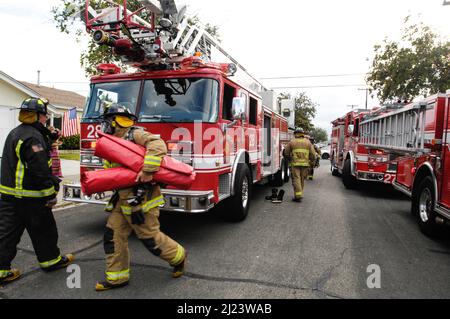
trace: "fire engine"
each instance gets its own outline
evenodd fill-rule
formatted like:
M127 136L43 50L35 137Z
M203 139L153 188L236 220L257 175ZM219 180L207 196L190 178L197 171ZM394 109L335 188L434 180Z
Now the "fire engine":
M356 189L358 181L366 181L381 182L387 184L391 184L395 179L396 167L387 153L382 150L374 148L369 150L360 143L361 136L360 127L360 123L370 116L380 113L383 109L375 109L371 111L367 110L354 110L348 113L343 117L339 118L332 122L332 139L330 153L331 167L331 171L334 176L342 175L343 183L347 189Z
M91 79L91 88L81 125L81 170L102 170L102 159L93 156L101 125L99 118L108 104L119 103L131 109L138 118L138 125L155 134L159 134L167 144L169 155L194 167L197 177L189 191L169 188L163 190L166 203L162 210L190 213L202 213L210 210L221 202L225 202L226 213L230 219L240 221L246 218L250 205L252 184L268 182L280 186L289 180L288 167L282 155L284 147L289 141L292 135L286 118L278 114L276 94L268 90L240 64L204 29L190 24L185 14L185 7L178 9L174 1L162 0L158 3L147 0L141 0L143 7L135 12L127 11L127 0L121 5L111 4L111 8L93 10L87 0L84 20L88 30L98 44L110 47L123 63L135 69L135 72L124 72L114 64L103 64L98 67L101 74ZM105 204L105 194L98 194L88 197L82 194L79 184L64 185L64 197L65 201L99 204ZM228 63L211 63L213 54L220 54Z
M445 94L440 94L429 97L421 101L401 106L385 114L367 120L361 123L361 129L363 133L361 143L369 149L382 149L389 153L398 155L397 162L397 176L393 186L398 190L406 194L412 198L411 212L416 218L423 233L431 236L441 233L442 224L449 223L450 217L450 129L450 90Z

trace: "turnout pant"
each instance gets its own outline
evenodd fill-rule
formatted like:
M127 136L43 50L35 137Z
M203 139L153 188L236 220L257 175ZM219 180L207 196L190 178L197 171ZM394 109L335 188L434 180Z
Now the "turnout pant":
M26 228L31 240L38 260L42 268L47 268L58 262L60 258L60 251L57 245L58 239L58 235L56 223L51 209L45 207L45 201L40 199L16 199L6 200L0 199L0 278L3 270L3 272L11 269L11 264L17 253L17 247Z
M300 199L303 197L304 191L304 182L307 177L308 177L309 167L297 167L293 166L292 168L291 166L291 174L294 191L294 195L296 199Z
M151 253L167 262L172 266L177 266L185 259L185 249L172 239L160 231L159 214L159 208L151 209L145 216L145 223L141 225L132 225L131 216L124 215L121 210L120 205L115 205L107 223L104 239L104 248L106 256L106 280L113 284L120 284L129 280L130 276L130 257L128 245L128 239L133 230L144 245Z

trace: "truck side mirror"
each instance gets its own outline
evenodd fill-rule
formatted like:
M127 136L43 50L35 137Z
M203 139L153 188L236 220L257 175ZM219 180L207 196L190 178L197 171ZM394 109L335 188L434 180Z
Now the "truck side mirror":
M232 115L234 120L245 120L246 114L246 110L245 99L241 97L235 97L234 99L233 97L232 110Z

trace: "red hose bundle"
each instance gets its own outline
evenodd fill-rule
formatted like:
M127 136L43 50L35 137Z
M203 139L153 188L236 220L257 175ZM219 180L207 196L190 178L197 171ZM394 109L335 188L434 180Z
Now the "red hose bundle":
M96 146L95 156L100 157L113 163L117 163L123 166L118 168L96 171L85 172L81 176L82 192L87 195L118 189L128 188L136 185L135 181L139 172L142 170L146 151L144 147L123 139L101 133L99 133L100 137ZM154 174L154 181L161 184L167 185L181 189L188 189L195 180L196 175L192 167L168 156L164 156L159 171Z

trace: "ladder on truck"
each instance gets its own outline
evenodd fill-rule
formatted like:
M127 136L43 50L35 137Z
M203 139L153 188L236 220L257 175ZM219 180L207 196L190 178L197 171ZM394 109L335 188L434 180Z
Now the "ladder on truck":
M203 26L191 24L186 14L186 5L179 10L174 0L137 0L143 6L133 13L127 9L127 1L123 0L122 6L110 0L104 0L111 7L96 10L90 6L90 1L86 0L84 15L80 14L87 27L88 32L93 33L94 41L101 45L113 46L118 40L130 40L130 50L136 50L136 59L133 55L121 56L122 62L142 70L150 70L164 64L169 68L174 68L188 57L199 56L204 60L213 61L213 49L223 55L219 58L225 59L231 64L229 72L233 75L238 72L237 76L241 77L248 87L257 92L268 91L260 81L256 79L252 74L229 53L223 48L219 41L212 36Z
M368 148L385 150L389 152L404 153L427 153L431 151L425 148L425 137L426 111L434 106L424 102L415 103L400 107L392 111L388 111L384 114L376 114L367 116L365 120L360 123L360 140L361 144Z

